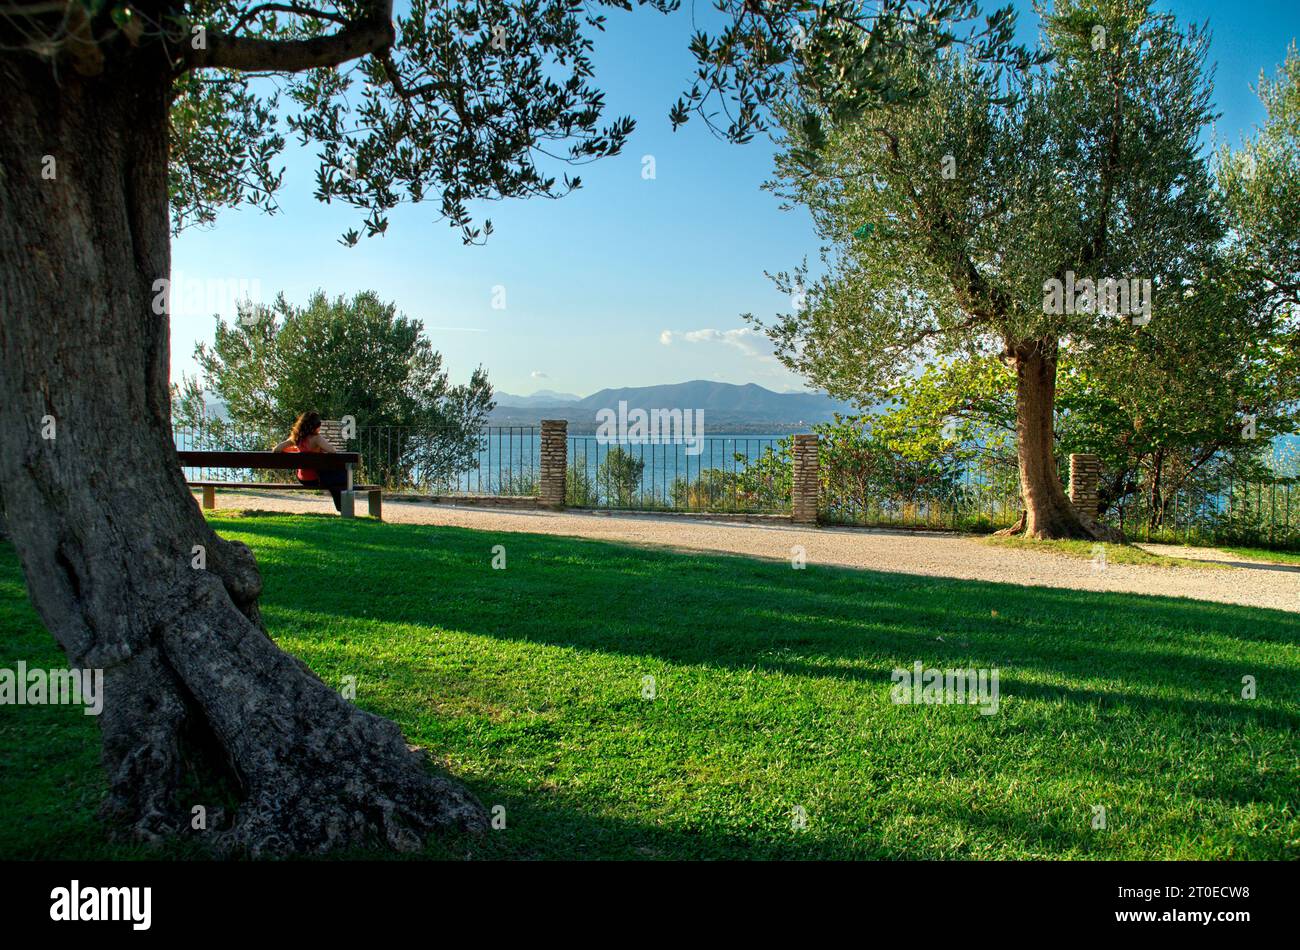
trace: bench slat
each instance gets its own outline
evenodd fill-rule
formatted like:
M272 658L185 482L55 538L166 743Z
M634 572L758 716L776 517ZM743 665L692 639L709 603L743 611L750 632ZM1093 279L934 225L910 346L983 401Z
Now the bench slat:
M219 488L242 489L283 490L290 491L324 491L318 486L308 486L297 483L284 483L266 482L246 483L212 480L190 481L186 484L193 488ZM371 491L382 490L382 486L376 485L354 485L353 491Z
M296 453L215 451L199 450L179 450L177 454L182 467L270 469L292 470L300 468L312 470L344 470L348 464L357 464L360 460L360 453Z

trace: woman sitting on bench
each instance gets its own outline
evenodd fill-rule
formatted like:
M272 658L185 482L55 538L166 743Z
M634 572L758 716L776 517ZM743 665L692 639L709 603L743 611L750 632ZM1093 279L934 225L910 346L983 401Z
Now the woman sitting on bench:
M275 446L273 451L333 453L339 451L318 433L323 420L317 411L306 411L299 416L293 426L288 438ZM296 475L303 486L319 488L329 491L336 509L341 513L341 490L347 489L347 472L339 470L318 472L310 469L298 469Z

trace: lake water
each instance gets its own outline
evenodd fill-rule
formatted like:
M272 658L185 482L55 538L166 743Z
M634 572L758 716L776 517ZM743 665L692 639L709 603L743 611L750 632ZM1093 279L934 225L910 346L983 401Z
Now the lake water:
M698 479L702 471L716 469L732 472L741 470L768 451L779 452L782 443L791 433L748 434L744 433L721 433L703 438L699 454L692 454L684 444L620 443L601 442L595 435L568 436L568 462L596 478L611 448L620 447L642 465L642 490L660 494L678 478ZM539 471L539 435L528 430L491 432L486 438L476 469L461 476L453 490L469 492L502 491L501 485ZM1275 447L1275 462L1282 471L1294 471L1300 461L1300 437L1292 436L1278 441Z
M768 451L779 452L781 441L789 437L790 432L709 434L700 441L697 455L684 443L604 443L596 435L572 435L568 437L568 462L594 480L598 478L610 451L619 446L640 466L640 490L662 498L677 479L697 480L705 470L742 471ZM534 427L495 427L485 430L473 468L452 478L427 479L418 469L413 474L416 484L438 492L485 493L531 493L540 470L540 434ZM384 460L394 461L402 440L390 430L379 427L362 427L351 447L362 454L365 478L376 478ZM1279 439L1274 451L1279 469L1294 472L1300 465L1300 436ZM177 447L190 448L190 441L177 435Z
M742 471L766 452L779 452L781 440L787 438L789 433L754 434L738 433L721 433L704 437L698 444L634 442L621 443L600 441L595 435L569 436L567 440L568 466L586 473L593 480L601 478L610 451L620 449L632 459L632 466L640 468L641 490L661 497L677 479L695 480L706 470ZM540 435L532 430L492 430L485 435L475 468L458 476L445 490L473 493L518 493L527 488L540 471ZM360 432L358 449L365 459L367 453L365 434ZM370 452L383 454L384 448L381 442L374 445ZM418 470L415 475L416 482L423 481Z

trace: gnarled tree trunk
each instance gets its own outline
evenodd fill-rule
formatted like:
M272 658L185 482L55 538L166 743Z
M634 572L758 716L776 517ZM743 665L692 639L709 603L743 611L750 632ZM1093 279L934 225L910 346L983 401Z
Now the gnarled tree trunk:
M1017 379L1016 402L1019 476L1024 512L1021 522L1008 531L1035 539L1108 539L1113 535L1075 509L1063 487L1055 457L1054 416L1058 355L1056 340L1042 339L1022 343L1009 349Z
M169 275L166 60L157 52L119 58L95 79L55 70L34 56L0 55L0 435L0 466L8 523L36 609L74 667L104 669L103 757L110 788L103 812L147 840L189 829L191 804L218 805L181 794L198 777L235 790L241 803L216 840L253 853L323 850L374 843L413 849L433 828L485 828L483 807L457 783L433 774L424 756L409 749L395 724L356 708L272 642L262 628L256 604L262 584L250 550L213 534L182 480L170 432L168 317L153 313L154 281ZM192 567L195 544L206 550L206 570Z

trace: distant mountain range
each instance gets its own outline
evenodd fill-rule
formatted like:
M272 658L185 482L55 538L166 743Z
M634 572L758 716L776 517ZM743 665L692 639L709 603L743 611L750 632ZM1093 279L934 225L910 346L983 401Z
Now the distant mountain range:
M497 405L487 421L492 425L535 425L542 419L565 419L574 434L590 434L596 431L596 413L602 409L618 410L620 400L626 402L628 409L703 409L706 432L775 433L800 430L816 423L830 421L835 413L852 413L852 405L815 393L778 393L753 383L744 385L698 380L676 384L605 389L586 397L543 389L526 396L500 392L495 394ZM218 418L229 419L225 405L212 394L205 394L208 413Z
M850 412L851 405L817 393L778 393L753 383L742 385L702 380L674 384L605 389L584 398L545 390L528 397L497 393L497 407L489 418L493 425L535 425L541 418L566 419L572 432L595 432L597 412L602 409L617 410L620 402L626 402L629 409L703 409L705 426L711 431L774 432L799 429L812 424L831 420L835 412Z
M500 392L495 393L496 404L500 407L509 407L513 408L539 406L557 406L580 402L583 398L575 394L562 393L544 389L527 396Z

